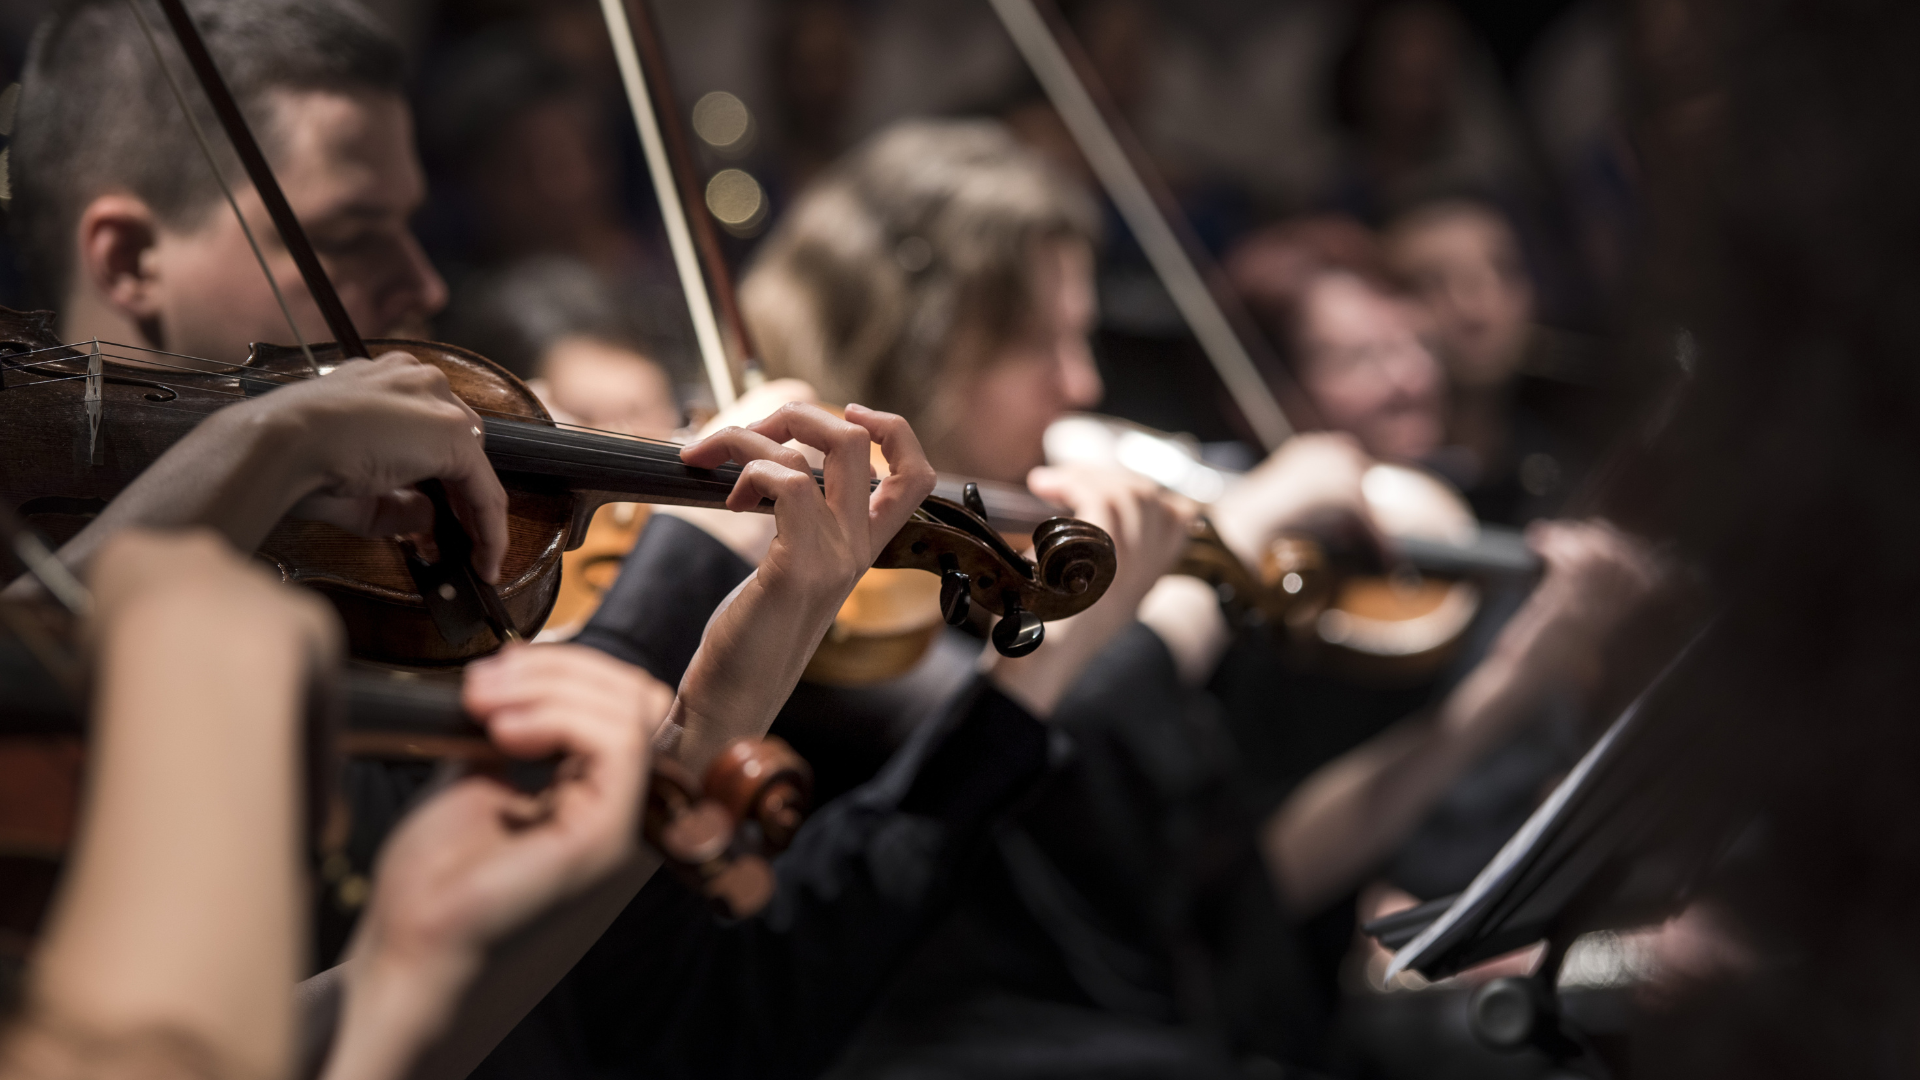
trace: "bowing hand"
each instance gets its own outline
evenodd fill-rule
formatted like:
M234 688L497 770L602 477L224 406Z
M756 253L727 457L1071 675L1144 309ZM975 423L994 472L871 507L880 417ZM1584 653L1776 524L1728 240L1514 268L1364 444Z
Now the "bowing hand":
M322 378L288 386L260 400L270 422L287 425L305 493L293 511L294 515L325 521L364 536L409 535L430 557L434 554L432 504L411 486L429 478L444 481L453 511L474 541L473 567L487 581L496 581L507 546L507 496L484 452L484 423L475 411L455 395L444 372L405 353L392 351L374 360L349 360Z

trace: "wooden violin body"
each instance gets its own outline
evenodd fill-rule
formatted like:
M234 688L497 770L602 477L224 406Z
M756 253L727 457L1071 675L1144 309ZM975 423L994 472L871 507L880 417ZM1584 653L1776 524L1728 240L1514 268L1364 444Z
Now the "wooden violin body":
M216 372L150 365L59 344L52 313L0 310L0 497L57 538L70 534L204 417L219 408L310 376L299 350L260 344L244 364ZM738 476L737 465L708 471L682 465L672 445L556 427L525 383L485 358L451 345L376 339L368 352L405 351L445 372L455 392L485 418L486 450L509 493L509 542L498 589L512 625L529 638L543 625L555 601L563 553L579 543L595 509L612 501L635 501L721 507ZM360 537L319 522L285 521L260 548L287 580L317 588L340 610L355 656L388 663L427 667L457 665L499 645L479 614L421 587L419 569L393 541ZM1112 540L1095 527L1065 518L1040 523L1030 562L966 507L930 497L883 551L875 566L926 570L982 608L1030 625L1026 648L1038 645L1040 622L1070 616L1097 600L1113 577ZM343 360L336 346L313 346L323 372Z

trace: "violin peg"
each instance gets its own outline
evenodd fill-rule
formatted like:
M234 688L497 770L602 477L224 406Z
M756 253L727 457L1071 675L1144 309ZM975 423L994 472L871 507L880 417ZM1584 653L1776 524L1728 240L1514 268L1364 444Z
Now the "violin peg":
M1010 659L1025 656L1036 650L1044 640L1044 623L1038 616L1022 608L1015 594L1007 593L1004 598L1005 610L1003 617L993 628L991 639L997 651Z
M958 626L966 622L970 613L970 578L963 572L956 570L946 570L940 574L940 608L943 618L948 625Z
M988 515L977 483L969 481L963 486L962 501L965 508L981 519L986 520Z

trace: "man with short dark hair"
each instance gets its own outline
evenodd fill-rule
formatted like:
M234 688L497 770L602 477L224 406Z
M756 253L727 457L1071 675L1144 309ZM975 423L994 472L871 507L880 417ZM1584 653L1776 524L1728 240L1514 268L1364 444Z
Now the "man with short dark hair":
M243 360L252 341L291 342L292 333L133 11L124 0L79 0L59 6L39 27L27 58L11 153L11 222L39 297L57 307L63 341L95 339L229 364ZM475 566L491 580L506 544L505 494L481 450L479 417L454 398L443 375L402 354L389 354L371 367L223 410L166 455L61 553L80 563L117 527L213 525L242 550L252 550L283 514L317 518L366 535L424 532L432 527L430 506L410 484L440 478L476 540ZM330 0L196 0L189 8L360 332L368 338L419 334L447 294L407 225L426 192L402 88L403 52L358 5ZM302 331L311 342L332 336L156 5L140 0L157 44L191 104Z
M11 159L14 229L39 296L57 306L65 339L101 338L222 361L238 361L251 341L288 341L290 332L135 18L124 0L83 0L60 7L38 30L27 61ZM396 43L357 5L316 0L204 0L189 7L356 325L365 337L417 335L445 302L445 284L426 260L407 222L426 194L402 87L404 55ZM155 5L144 8L169 65L182 81L304 335L325 340L324 323Z

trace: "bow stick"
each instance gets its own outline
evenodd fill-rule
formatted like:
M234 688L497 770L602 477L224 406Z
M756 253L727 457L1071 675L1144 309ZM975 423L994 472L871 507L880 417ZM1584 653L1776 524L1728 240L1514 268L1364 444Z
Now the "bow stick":
M749 389L758 382L757 355L737 302L731 276L710 216L700 212L702 191L657 24L645 0L599 0L648 167L717 406L724 408L736 400L735 371L729 354L740 357L742 388ZM727 339L724 343L714 309L717 304Z
M991 0L992 6L1168 292L1241 413L1267 451L1276 450L1295 430L1262 370L1278 377L1282 370L1236 299L1217 286L1218 273L1165 184L1103 89L1088 57L1049 0ZM1303 396L1288 387L1296 416L1306 412Z

